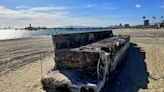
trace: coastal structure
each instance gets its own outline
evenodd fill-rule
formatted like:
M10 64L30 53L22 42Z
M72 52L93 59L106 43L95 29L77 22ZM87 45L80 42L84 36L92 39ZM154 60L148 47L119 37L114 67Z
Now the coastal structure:
M29 26L24 29L32 31L33 30L34 30L47 29L47 27L39 27L41 26L36 27L32 27L30 23Z
M129 28L130 26L130 24L125 24L125 28Z
M30 23L29 26L26 28L25 29L29 30L33 30L33 28Z
M126 35L116 35L118 36L113 35L112 31L110 30L108 31L93 32L79 33L69 34L53 35L52 38L54 44L55 56L54 61L55 59L55 64L54 69L46 75L41 80L41 82L45 90L57 90L55 89L61 90L65 92L100 92L100 91L103 87L105 83L108 79L111 73L115 71L116 67L120 64L122 60L125 56L127 52L127 50L130 45L129 41L130 37Z
M144 26L149 26L149 20L144 20Z

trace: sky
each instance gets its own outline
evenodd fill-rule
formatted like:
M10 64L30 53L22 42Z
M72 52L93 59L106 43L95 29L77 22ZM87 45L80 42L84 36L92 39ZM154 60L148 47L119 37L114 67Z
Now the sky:
M143 22L142 16L146 16L147 19L152 20L152 16L156 16L157 20L160 21L160 17L164 15L164 0L0 0L0 27L8 26L15 27L22 27L29 26L27 25L31 24L34 26L45 26L49 27L70 26L74 26L72 25L81 26L102 26L119 25L120 23L125 24L127 23L131 25L135 25L142 24Z

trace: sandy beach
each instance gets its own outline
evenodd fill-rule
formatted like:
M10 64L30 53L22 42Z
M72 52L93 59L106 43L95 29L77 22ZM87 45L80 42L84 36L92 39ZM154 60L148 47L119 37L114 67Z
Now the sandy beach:
M118 34L122 34L131 35L131 46L128 53L127 58L123 67L119 72L115 79L114 83L111 85L106 86L108 87L106 88L111 92L164 92L164 47L164 29L120 29L116 31L113 33ZM107 86L111 86L112 87L109 87Z
M43 72L43 74L49 70L53 64L53 51L53 47L51 39L51 37L36 37L34 38L29 38L10 40L6 40L0 41L0 85L0 92L31 92L33 89L34 91L33 92L36 92L38 84L41 88L40 82L39 82L41 78L41 65L40 61L44 62L42 63L43 67L42 66Z
M114 30L114 34L122 34L131 35L131 46L128 53L127 58L123 66L118 72L114 79L113 83L106 83L105 88L104 87L105 92L160 92L164 92L164 36L164 29L118 29ZM41 60L42 62L42 75L48 72L48 70L54 66L54 61L53 46L52 42L51 37L38 37L36 38L29 38L12 40L8 40L0 41L0 92L43 92L40 82L41 74Z

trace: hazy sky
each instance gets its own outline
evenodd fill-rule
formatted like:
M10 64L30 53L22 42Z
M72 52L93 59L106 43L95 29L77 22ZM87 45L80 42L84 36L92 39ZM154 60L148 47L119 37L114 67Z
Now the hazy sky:
M73 25L94 26L105 26L117 24L122 23L129 23L132 25L138 24L142 24L142 16L146 16L148 19L152 19L152 16L156 16L158 20L160 20L160 16L164 16L164 0L0 0L0 27L5 26L22 27L26 26L31 23L33 25L38 26L36 25L52 27L69 25Z

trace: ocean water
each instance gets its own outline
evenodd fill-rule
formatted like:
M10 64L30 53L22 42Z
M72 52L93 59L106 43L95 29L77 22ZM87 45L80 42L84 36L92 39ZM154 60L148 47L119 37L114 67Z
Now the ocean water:
M90 32L99 31L103 31L103 29L81 29L77 30L79 29L71 30L73 29L68 30L60 29L50 29L40 30L34 31L22 30L8 29L0 29L0 40L13 39L22 38L31 37L46 36L55 35L62 34L75 33Z

